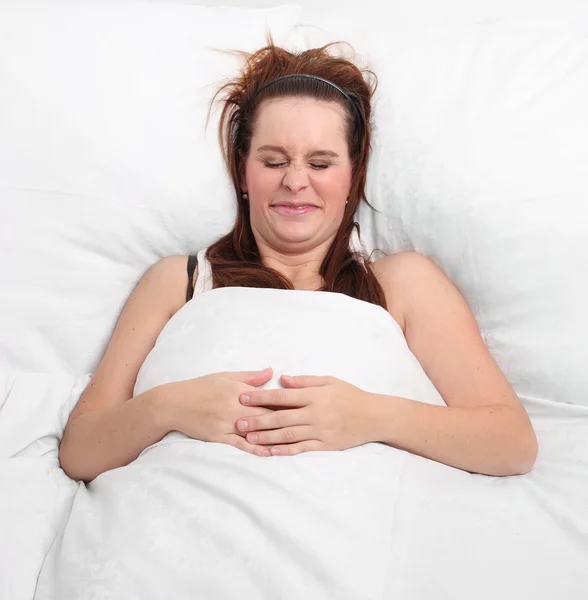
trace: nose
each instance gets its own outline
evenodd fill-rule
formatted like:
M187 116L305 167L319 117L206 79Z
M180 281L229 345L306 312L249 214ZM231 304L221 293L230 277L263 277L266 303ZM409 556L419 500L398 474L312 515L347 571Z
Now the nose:
M305 168L292 164L286 170L283 181L283 185L290 190L293 195L296 195L307 187L309 183L308 176Z

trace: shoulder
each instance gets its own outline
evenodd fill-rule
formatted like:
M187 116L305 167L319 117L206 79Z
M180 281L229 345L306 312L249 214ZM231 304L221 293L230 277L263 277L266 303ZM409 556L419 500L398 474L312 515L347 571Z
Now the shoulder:
M432 260L423 255L413 251L392 254L370 263L370 267L383 289L386 297L389 312L401 326L402 330L406 333L406 325L411 313L419 305L420 301L428 301L432 296L448 286L452 286L451 282Z
M165 297L170 309L170 317L174 315L186 302L186 294L188 283L187 265L189 257L188 255L172 255L160 259L150 267L149 271L152 272L154 278L157 278L165 293ZM195 283L198 269L196 266L194 273L193 282Z
M384 284L393 282L397 284L409 284L409 283L427 286L443 280L449 282L449 280L440 268L436 266L432 260L425 256L413 251L409 251L392 254L371 263L372 270L380 282Z

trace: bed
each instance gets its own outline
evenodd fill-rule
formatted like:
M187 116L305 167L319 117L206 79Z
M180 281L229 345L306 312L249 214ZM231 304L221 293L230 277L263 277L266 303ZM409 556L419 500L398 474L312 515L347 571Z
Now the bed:
M584 599L588 597L588 192L588 13L579 2L546 3L530 12L528 2L471 5L391 2L387 9L368 2L362 15L340 11L332 18L333 1L206 6L195 2L9 1L0 4L0 550L0 599L12 600L87 598L211 598L351 600ZM357 215L364 249L377 255L413 249L429 257L454 281L472 308L485 341L529 413L538 436L539 454L533 471L513 478L473 475L378 443L343 451L261 459L229 447L170 435L127 467L107 472L88 485L70 479L59 467L58 446L67 418L99 362L127 297L147 268L163 256L196 253L228 230L234 217L233 197L217 145L215 112L206 127L207 108L216 87L239 69L239 58L225 49L253 50L263 45L267 29L278 43L297 50L343 38L352 44L358 61L373 69L380 80L374 102L375 131L367 195L375 210L362 206ZM405 396L432 402L443 401L396 337L399 350L378 345L377 311L348 298L288 295L289 309L309 315L305 328L292 332L295 362L280 367L310 371L314 364L304 357L304 335L329 326L335 340L337 317L357 312L358 333L336 340L330 361L316 366L373 385L401 385ZM136 394L164 379L191 377L214 367L215 354L190 355L193 331L204 310L217 310L227 298L220 289L187 304L171 322L139 374ZM237 290L244 314L265 313L268 340L281 325L272 318L272 290ZM263 368L264 355L253 348L244 366L235 333L232 368ZM234 333L247 318L234 313L224 326ZM184 361L171 361L165 340ZM147 537L139 548L134 537L138 530ZM387 373L380 383L367 373ZM348 358L362 351L363 362Z

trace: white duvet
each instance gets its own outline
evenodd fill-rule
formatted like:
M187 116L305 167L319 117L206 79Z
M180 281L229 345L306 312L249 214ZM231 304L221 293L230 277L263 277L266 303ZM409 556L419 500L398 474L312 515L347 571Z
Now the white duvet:
M147 449L131 465L102 474L90 484L74 486L53 463L67 493L60 499L51 498L45 509L60 526L49 530L35 551L47 555L39 575L35 599L235 599L393 599L412 600L521 598L583 600L588 594L588 408L536 403L528 407L539 437L540 455L534 472L521 477L497 478L470 474L375 442L340 452L310 452L291 457L257 457L223 444L200 442L174 431ZM279 374L329 374L369 390L442 405L443 401L408 348L400 329L384 309L340 294L224 287L197 296L170 319L138 374L135 395L166 382L224 370L245 370L273 366L276 377L264 387L276 387ZM35 511L40 510L40 499L20 511L13 507L11 526L29 536ZM21 590L30 589L21 569ZM25 552L12 563L26 564ZM28 574L39 563L29 561Z

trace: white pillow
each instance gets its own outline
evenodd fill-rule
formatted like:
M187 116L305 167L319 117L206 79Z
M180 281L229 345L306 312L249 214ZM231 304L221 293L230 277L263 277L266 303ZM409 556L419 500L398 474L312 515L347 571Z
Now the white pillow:
M374 149L368 174L368 199L380 214L361 206L358 215L367 249L380 248L385 254L412 249L430 257L459 286L475 315L487 345L527 407L534 401L553 401L588 405L588 179L588 33L585 28L560 20L551 26L544 17L520 19L501 19L455 25L431 24L403 28L392 22L381 23L359 44L355 24L348 28L360 65L372 67L379 79L374 105ZM313 26L298 29L297 43L310 47L342 38L338 33Z
M374 244L387 253L413 249L432 258L455 282L472 307L488 346L523 401L544 400L588 405L588 178L588 34L586 30L521 22L495 21L460 27L397 33L387 39L371 40L368 51L380 85L374 114L378 127L370 173L369 199L386 217L374 219Z
M269 9L217 8L162 2L55 1L43 3L18 0L0 4L0 290L0 368L17 371L64 371L82 374L94 371L110 338L118 315L134 285L149 266L163 256L195 252L229 230L234 218L234 197L223 167L217 140L218 113L214 113L206 132L205 121L210 100L219 83L238 72L240 59L214 49L254 50L265 45L267 28L279 45L299 18L299 6L291 5Z

